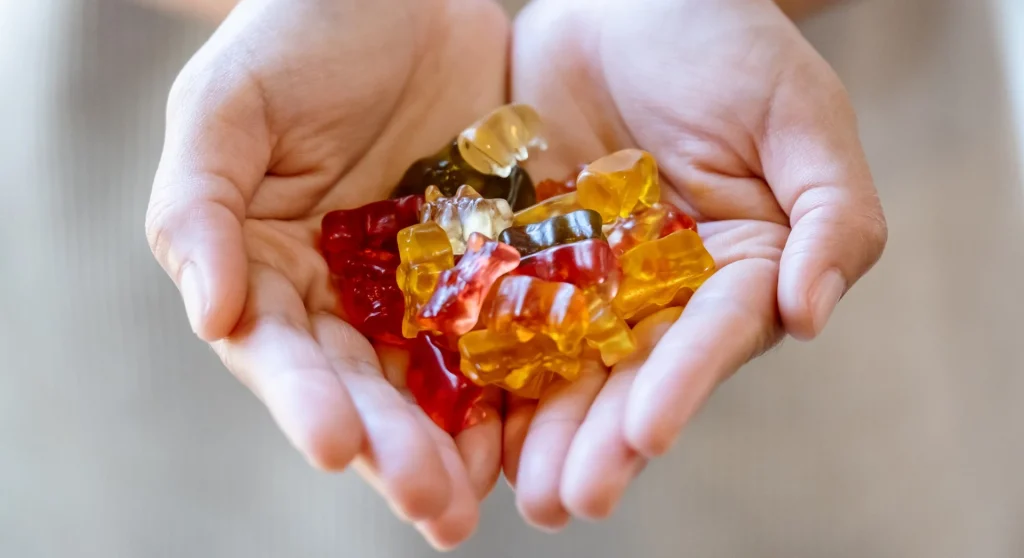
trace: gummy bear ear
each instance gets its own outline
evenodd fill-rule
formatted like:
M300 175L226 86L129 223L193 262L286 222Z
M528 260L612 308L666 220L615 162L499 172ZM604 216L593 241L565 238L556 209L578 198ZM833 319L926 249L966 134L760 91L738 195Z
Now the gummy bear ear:
M424 198L426 203L432 203L443 197L441 190L435 185L428 185L424 193Z
M480 198L482 197L476 189L471 186L467 184L462 184L456 192L455 197L462 198Z

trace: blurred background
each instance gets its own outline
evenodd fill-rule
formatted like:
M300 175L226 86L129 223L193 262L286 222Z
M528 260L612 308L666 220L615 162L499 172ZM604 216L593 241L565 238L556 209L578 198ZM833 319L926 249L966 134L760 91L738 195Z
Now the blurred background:
M804 23L803 30L845 79L860 115L863 137L890 222L890 245L881 263L843 302L823 338L811 344L790 342L749 366L719 391L671 455L650 465L612 520L598 525L576 522L557 537L529 530L515 513L511 493L502 482L486 504L479 531L455 556L496 558L533 556L646 557L1024 557L1024 294L1024 180L1024 3L1019 0L861 0ZM0 7L0 557L413 557L434 555L413 530L392 518L385 505L354 474L317 474L288 446L256 399L224 372L212 352L191 335L176 290L149 255L142 224L161 143L166 92L178 70L213 29L206 24L122 0L5 0Z

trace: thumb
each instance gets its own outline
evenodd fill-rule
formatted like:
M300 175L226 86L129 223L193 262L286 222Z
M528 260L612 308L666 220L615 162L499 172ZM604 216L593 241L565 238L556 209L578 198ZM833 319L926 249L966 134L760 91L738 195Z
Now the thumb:
M211 341L227 336L235 326L243 310L247 289L247 260L242 231L246 207L267 168L269 151L261 101L258 94L249 93L245 84L234 86L215 71L197 72L186 68L172 89L168 105L165 143L155 180L146 219L146 234L153 254L181 291L192 328L201 338Z
M810 79L781 86L771 110L761 151L766 178L790 220L791 232L781 258L778 292L779 309L786 332L799 339L811 339L822 331L840 299L881 257L887 238L887 228L881 205L859 139L853 110L838 79L828 68Z

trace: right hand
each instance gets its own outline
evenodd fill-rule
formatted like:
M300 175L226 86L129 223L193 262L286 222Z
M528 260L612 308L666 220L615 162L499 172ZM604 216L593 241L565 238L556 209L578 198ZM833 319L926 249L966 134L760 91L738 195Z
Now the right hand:
M321 469L340 470L352 462L401 516L413 522L436 547L451 547L468 537L476 526L480 500L490 491L499 475L501 424L496 414L452 440L394 387L386 356L332 312L338 303L316 243L323 213L384 198L413 159L435 152L468 124L504 102L509 25L502 9L489 0L244 0L184 69L171 90L165 143L146 220L146 231L153 253L181 291L193 330L212 345L224 363L267 407L284 434L309 461Z

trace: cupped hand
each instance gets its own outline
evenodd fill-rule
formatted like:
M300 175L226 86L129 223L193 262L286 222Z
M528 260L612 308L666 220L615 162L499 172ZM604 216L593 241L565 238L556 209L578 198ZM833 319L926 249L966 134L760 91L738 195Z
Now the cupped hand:
M224 363L267 407L282 431L306 458L321 469L340 470L352 462L382 492L399 515L415 523L433 544L445 548L467 538L476 525L479 500L490 490L499 473L501 425L496 417L462 433L454 443L391 384L401 382L399 356L375 347L333 313L337 303L317 243L323 213L384 198L412 161L438 150L463 127L504 102L508 30L506 14L489 0L377 0L370 2L339 0L244 0L188 64L172 88L168 107L166 140L147 216L146 231L153 253L181 290L192 329L213 347Z
M516 21L513 40L513 100L533 104L549 126L550 151L530 162L535 177L564 176L576 165L629 146L649 150L660 164L664 197L698 218L700 232L720 270L692 296L684 311L666 310L645 319L636 328L641 350L607 374L596 368L572 385L558 385L536 403L521 401L510 405L504 442L506 475L517 487L517 504L527 521L548 529L560 528L573 515L596 519L608 515L648 458L665 453L714 388L749 360L778 342L785 333L804 340L820 334L841 296L879 259L886 240L886 224L858 137L854 113L839 79L786 17L770 0L535 0Z

